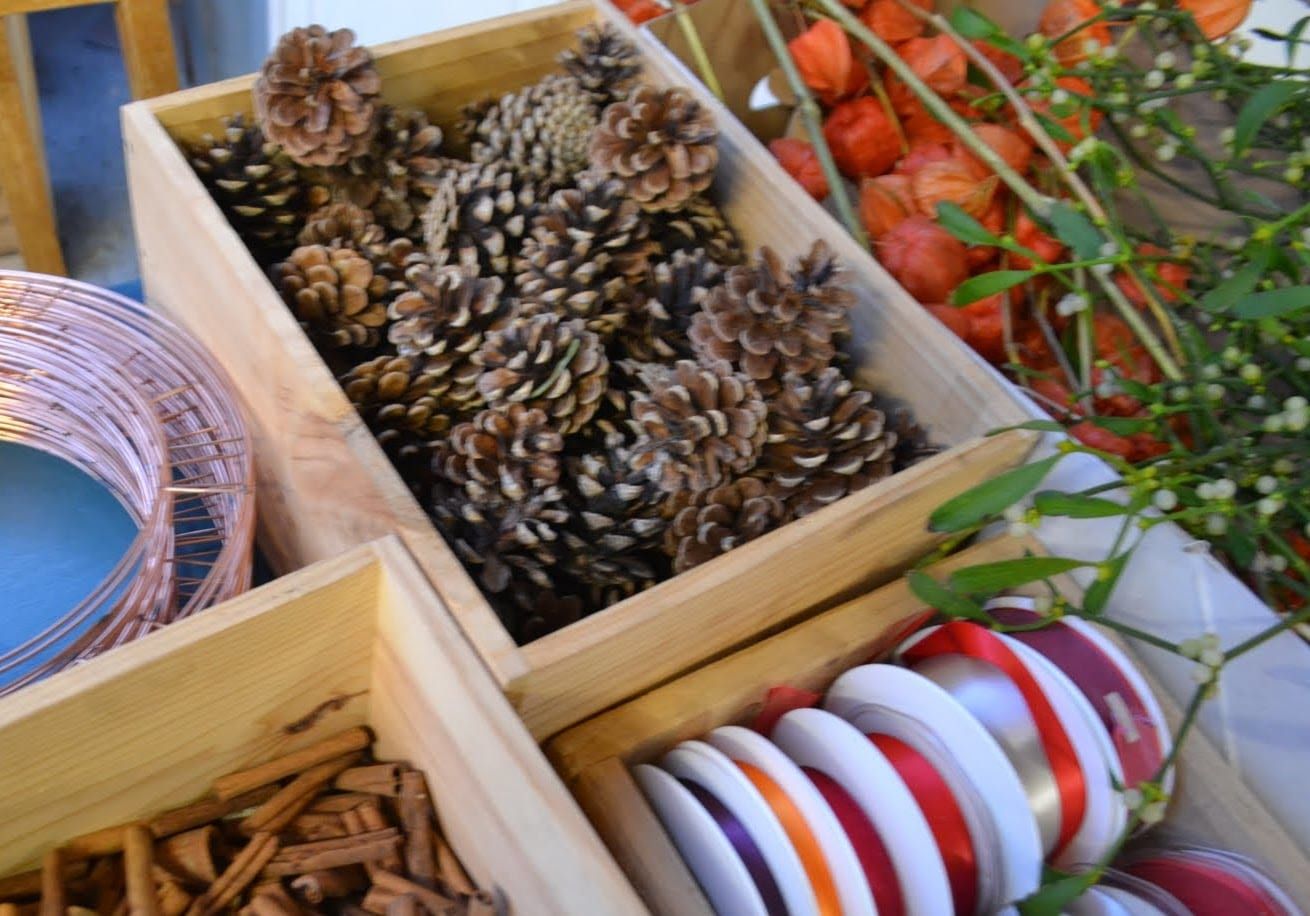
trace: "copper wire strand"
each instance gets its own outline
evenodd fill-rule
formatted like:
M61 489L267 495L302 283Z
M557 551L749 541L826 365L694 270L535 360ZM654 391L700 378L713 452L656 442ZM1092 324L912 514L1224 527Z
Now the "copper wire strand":
M0 269L0 440L29 446L65 460L105 486L139 530L117 564L83 601L26 642L0 654L0 696L234 595L249 588L255 517L250 435L229 380L212 359L186 332L136 302L73 280Z

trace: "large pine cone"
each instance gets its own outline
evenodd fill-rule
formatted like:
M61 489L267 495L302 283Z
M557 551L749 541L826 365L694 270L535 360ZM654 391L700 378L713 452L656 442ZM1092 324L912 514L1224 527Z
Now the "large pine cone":
M300 178L294 162L255 125L247 123L243 114L223 121L223 130L218 136L206 134L198 142L185 145L185 152L192 167L233 227L260 263L266 265L286 257L296 243L296 234L304 214L305 200Z
M418 267L430 268L431 264L425 252L406 236L398 236L387 241L383 244L370 246L367 252L373 263L376 272L388 282L387 301L389 303L399 296L412 290L407 275L411 269Z
M583 89L590 93L596 104L603 107L624 97L641 69L635 46L618 32L615 27L607 23L585 27L578 34L579 48L563 51L558 59L565 71L576 80Z
M789 374L779 395L770 403L769 432L759 470L781 487L790 511L797 517L805 516L891 474L898 435L887 427L885 413L873 406L871 392L855 389L837 368L829 368L812 378Z
M286 261L275 264L271 271L272 280L307 332L323 345L329 347L375 347L380 341L382 327L386 324L387 312L383 300L386 290L386 281L375 273L369 259L350 248L329 248L322 245L307 245L295 249Z
M381 110L377 133L365 151L337 168L319 170L311 176L321 186L314 191L320 197L343 199L372 211L378 222L394 232L419 238L422 232L421 215L436 191L441 177L452 165L439 154L443 137L440 128L429 123L426 114L418 109L384 106Z
M626 357L642 362L665 362L693 356L688 331L694 316L700 312L713 289L722 283L725 271L700 248L689 252L675 250L669 260L656 263L651 269L642 290L643 299L618 334L617 343Z
M672 520L665 534L665 550L673 559L674 573L680 573L710 560L766 533L788 520L787 509L767 482L754 477L744 478L698 493L685 491L671 498L669 508Z
M653 247L647 237L647 228L636 205L624 196L621 183L588 175L580 178L578 187L557 191L535 217L530 235L524 242L517 264L516 283L527 312L553 311L563 316L584 318L592 329L607 335L624 323L636 297L636 288L646 272Z
M770 248L762 248L756 263L730 268L725 283L713 291L702 312L693 321L689 333L695 350L706 358L726 360L758 383L767 396L777 391L786 372L813 374L826 368L835 357L837 341L849 333L849 313L856 299L839 280L841 274L835 258L824 242L818 241L792 272L785 272L778 256Z
M503 281L498 277L480 277L474 268L454 265L438 267L420 263L406 271L407 290L393 300L386 312L392 321L387 338L401 355L426 357L424 370L451 383L445 395L463 410L481 405L481 399L474 385L481 370L470 359L481 346L485 335L509 319L511 311L509 302L503 295Z
M347 246L373 259L387 244L386 231L374 221L373 215L370 211L348 202L328 203L309 214L297 237L299 245L322 245L335 248Z
M709 187L718 161L717 130L710 112L682 88L662 90L642 84L624 101L616 102L605 109L591 140L589 152L591 164L605 174L616 176L624 182L629 195L647 210L677 210L691 198Z
M472 141L472 159L480 163L503 163L525 179L556 188L572 185L575 175L587 167L588 143L597 122L597 110L591 96L572 76L548 75L537 83L506 95L494 102L470 106L466 111L466 129Z
M422 361L413 357L381 356L355 366L338 379L346 393L381 445L397 462L406 464L431 441L443 436L450 430L453 420L441 401L443 379L425 371Z
M483 400L491 407L519 403L543 410L565 436L585 426L596 412L608 383L609 364L601 339L579 320L563 321L556 315L544 314L531 317L520 317L486 334L482 345L470 361L483 370L475 385Z
M672 366L651 364L642 367L639 374L645 390L632 393L631 411L640 433L632 459L634 468L642 469L667 493L705 490L723 483L732 475L748 472L757 461L766 436L766 406L755 384L722 361L704 364L683 360Z
M423 230L428 253L435 263L476 262L484 275L510 275L539 203L535 183L524 180L503 163L494 162L483 165L473 164L448 169L442 176L437 189L423 216Z
M679 210L650 212L647 216L652 238L664 256L680 251L704 250L712 260L726 267L744 262L744 253L736 234L719 208L704 194L692 197Z
M267 137L281 145L290 157L305 166L336 166L365 152L376 131L375 100L381 89L381 81L368 50L354 45L355 35L349 28L328 32L323 26L316 25L292 30L280 38L276 47L264 64L254 86L254 109L259 123Z

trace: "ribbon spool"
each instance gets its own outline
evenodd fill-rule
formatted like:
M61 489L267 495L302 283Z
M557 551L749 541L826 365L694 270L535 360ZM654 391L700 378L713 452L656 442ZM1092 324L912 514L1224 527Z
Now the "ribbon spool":
M1139 852L1121 867L1125 873L1160 889L1176 900L1193 916L1228 916L1239 913L1243 916L1300 916L1302 910L1271 879L1247 860L1227 851L1197 848L1181 848L1168 850Z
M4 694L249 588L254 527L253 462L248 431L227 378L190 336L140 304L78 281L13 271L0 271L0 440L30 446L67 461L112 491L139 530L117 565L87 598L32 639L0 655L0 694Z

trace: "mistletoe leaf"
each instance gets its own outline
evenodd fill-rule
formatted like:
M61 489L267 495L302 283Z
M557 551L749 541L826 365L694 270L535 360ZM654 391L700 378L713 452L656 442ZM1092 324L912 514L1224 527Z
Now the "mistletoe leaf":
M982 483L945 502L932 513L929 520L929 530L946 533L959 532L975 525L1011 506L1037 487L1063 455L1057 454L1038 461L1018 467Z

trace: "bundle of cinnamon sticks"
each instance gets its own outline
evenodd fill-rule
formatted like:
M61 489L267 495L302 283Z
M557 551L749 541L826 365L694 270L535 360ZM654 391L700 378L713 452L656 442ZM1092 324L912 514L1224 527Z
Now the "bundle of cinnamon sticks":
M422 772L397 763L372 762L370 733L355 727L285 756L217 779L208 797L148 819L84 834L47 853L40 870L0 879L0 916L204 916L235 911L246 916L311 916L315 914L395 916L491 916L505 912L497 899L474 886L440 833Z

